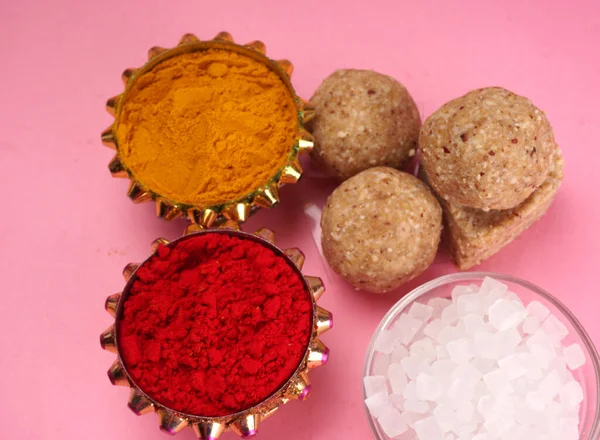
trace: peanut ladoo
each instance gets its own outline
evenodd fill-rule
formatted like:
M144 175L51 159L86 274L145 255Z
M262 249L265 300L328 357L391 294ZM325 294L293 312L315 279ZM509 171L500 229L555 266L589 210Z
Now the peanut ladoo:
M514 208L530 196L548 177L557 149L551 127L544 113L535 106L530 100L499 87L491 87L472 91L445 104L426 120L421 130L419 142L422 153L422 163L431 185L439 195L450 203L485 210L502 210Z
M421 122L417 107L405 87L393 78L373 71L348 69L336 71L324 80L311 99L317 110L311 128L316 141L312 156L332 173L342 179L346 179L366 169L377 166L388 166L401 169L416 152Z
M355 288L375 293L383 293L394 289L423 272L433 261L438 247L442 225L442 210L437 200L426 185L412 175L387 167L376 167L365 171L345 181L330 196L324 208L321 221L323 253L332 269L343 277Z

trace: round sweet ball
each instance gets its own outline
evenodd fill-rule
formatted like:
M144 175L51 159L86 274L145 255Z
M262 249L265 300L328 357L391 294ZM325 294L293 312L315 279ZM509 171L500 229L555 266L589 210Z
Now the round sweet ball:
M436 192L451 203L484 210L496 209L501 210L513 208L522 202L546 180L557 150L551 126L545 114L528 99L500 87L491 87L472 91L445 104L426 120L421 130L419 143L422 154L421 161L430 183Z
M328 199L321 218L323 253L329 265L355 288L375 293L383 293L394 289L423 272L433 261L438 247L442 226L442 210L436 198L425 184L412 175L387 167L375 167L360 173L342 183Z
M346 179L366 169L376 166L387 166L399 168L405 165L416 152L421 121L416 104L404 86L391 77L369 70L338 70L324 80L311 99L316 111L310 127L315 138L315 146L312 157L331 173L342 179Z

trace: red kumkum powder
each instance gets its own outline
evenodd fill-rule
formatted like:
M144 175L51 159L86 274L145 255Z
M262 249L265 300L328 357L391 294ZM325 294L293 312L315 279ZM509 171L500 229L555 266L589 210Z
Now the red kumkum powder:
M118 325L119 351L129 373L138 386L154 400L176 411L199 416L213 417L233 414L258 404L280 388L294 373L304 356L312 330L312 302L300 276L283 257L253 240L224 233L206 233L187 237L171 246L161 246L153 256L137 270Z

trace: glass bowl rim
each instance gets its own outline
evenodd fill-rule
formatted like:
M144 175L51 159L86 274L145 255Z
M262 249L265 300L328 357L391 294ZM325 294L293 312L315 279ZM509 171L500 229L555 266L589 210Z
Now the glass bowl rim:
M600 358L597 350L588 334L575 316L562 302L545 290L530 282L514 276L500 273L481 271L473 271L469 272L460 272L443 275L427 282L417 287L398 300L383 317L374 331L368 345L364 360L361 380L368 375L373 363L375 342L377 335L393 321L402 310L419 298L438 287L458 281L466 281L488 277L501 281L517 284L539 295L549 302L560 311L573 327L581 340L590 359L594 370L597 389L594 420L587 440L595 440L600 438ZM381 436L376 425L375 418L371 416L364 402L367 397L363 381L362 387L363 406L372 435L375 439L384 440Z

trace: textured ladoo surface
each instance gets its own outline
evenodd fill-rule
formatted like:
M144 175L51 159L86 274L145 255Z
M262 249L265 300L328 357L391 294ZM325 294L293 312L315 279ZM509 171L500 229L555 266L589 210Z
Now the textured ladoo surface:
M516 207L508 210L493 210L487 211L451 204L439 197L440 203L443 209L445 226L442 239L447 245L456 264L461 270L466 270L482 262L499 251L546 213L554 198L560 186L563 176L563 160L559 150L556 155L550 172L546 181L529 196L526 200ZM427 177L422 167L419 174L423 180L427 181Z

